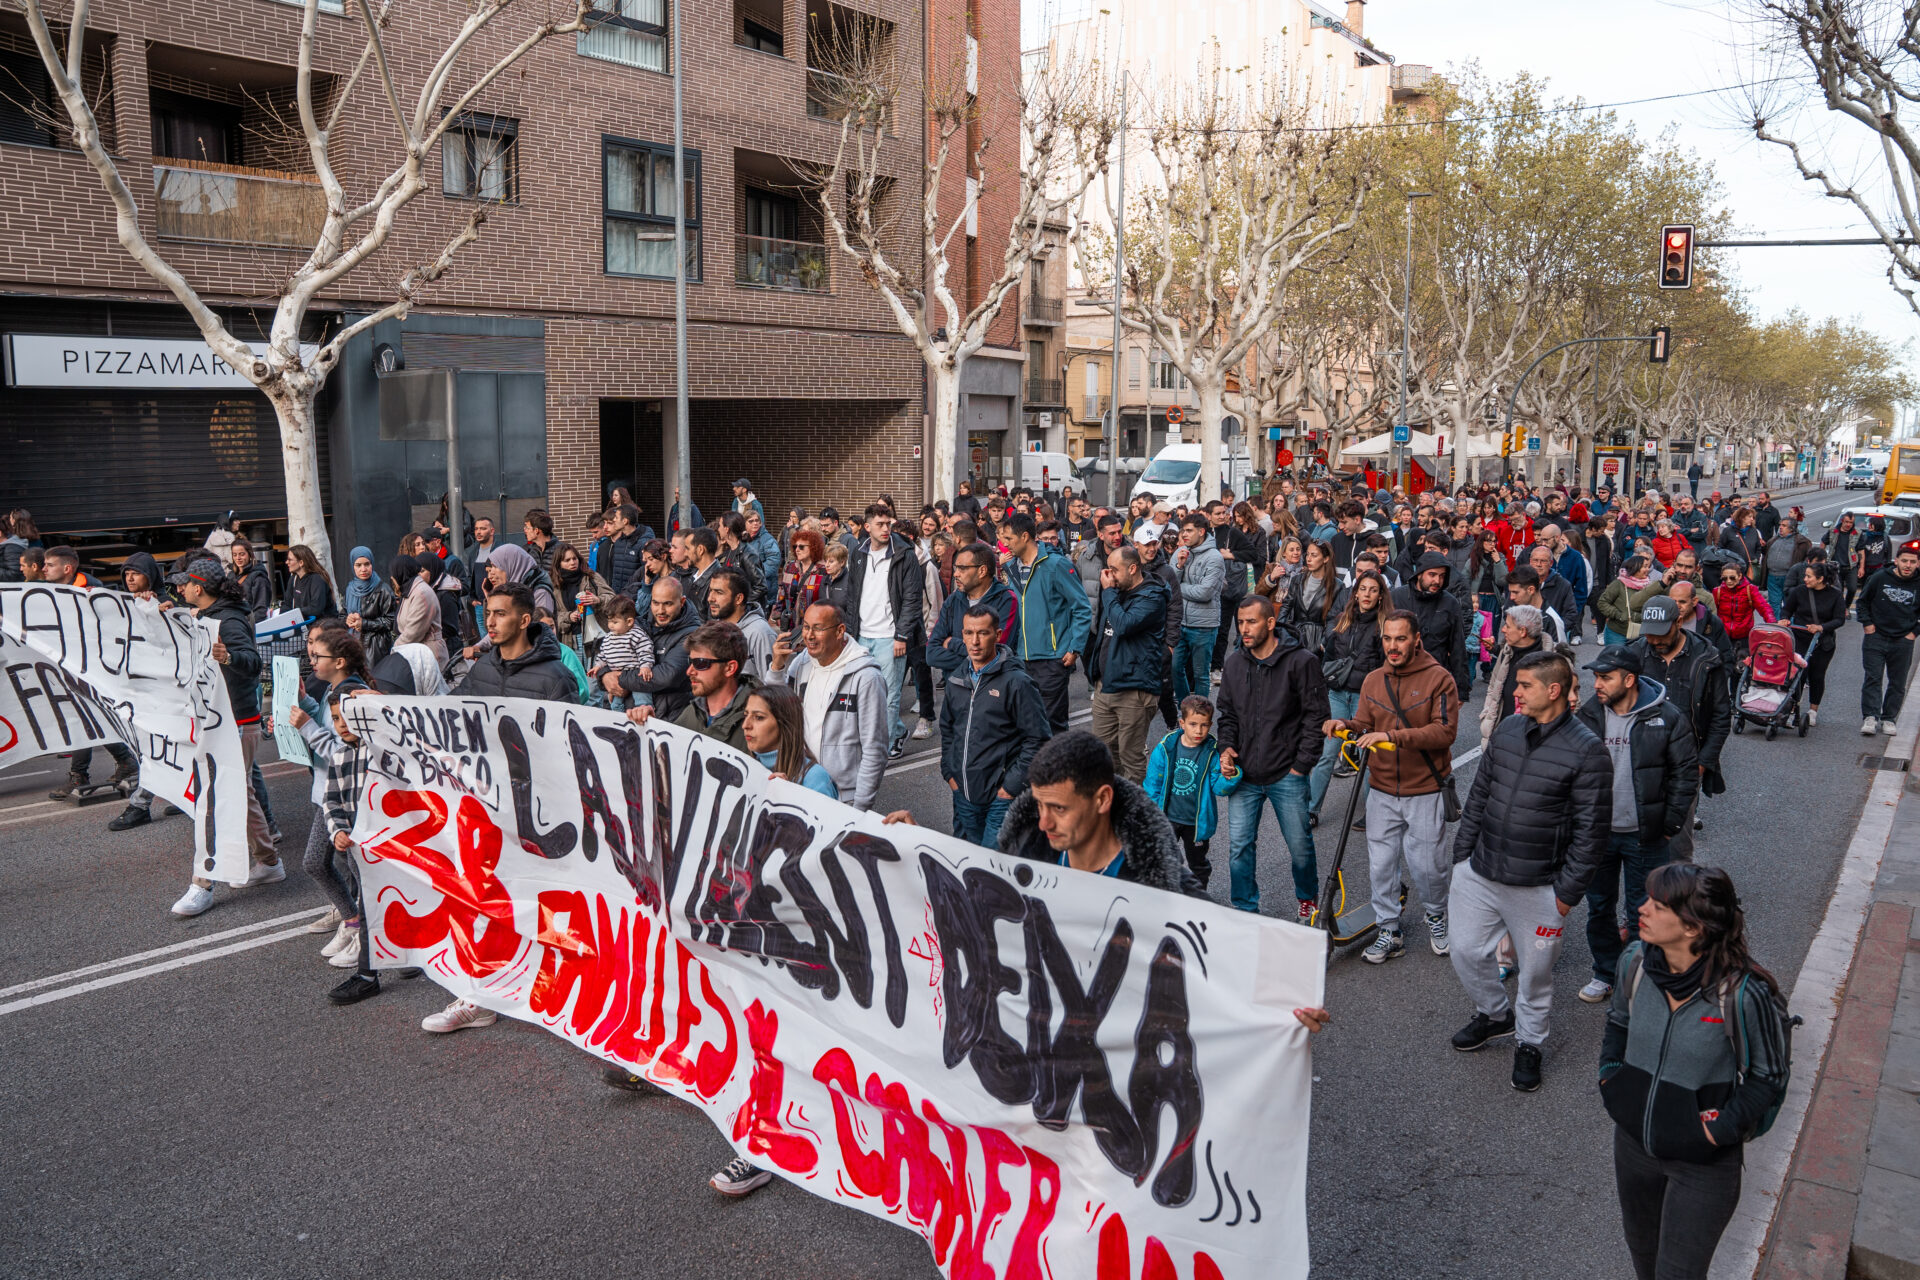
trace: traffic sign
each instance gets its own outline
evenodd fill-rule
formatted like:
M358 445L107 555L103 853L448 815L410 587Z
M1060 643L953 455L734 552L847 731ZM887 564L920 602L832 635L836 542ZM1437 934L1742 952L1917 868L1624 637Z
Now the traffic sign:
M1268 439L1276 441L1282 439L1282 430L1280 426L1276 425L1268 427Z
M1295 456L1290 449L1282 448L1276 452L1276 465L1282 467L1289 466L1295 461Z
M1527 438L1527 449L1531 452L1537 452L1541 450L1542 446L1542 441L1540 435L1536 434L1529 434Z
M1656 453L1657 445L1656 441L1649 439L1642 442L1642 450L1645 455L1651 456Z
M1406 444L1410 442L1410 425L1402 423L1394 425L1392 439L1395 444Z
M1184 411L1183 407L1176 405L1168 408L1166 412L1166 419L1169 424L1180 424L1184 422Z
M1602 460L1601 467L1603 473L1610 475L1617 474L1620 469L1619 459L1610 457Z

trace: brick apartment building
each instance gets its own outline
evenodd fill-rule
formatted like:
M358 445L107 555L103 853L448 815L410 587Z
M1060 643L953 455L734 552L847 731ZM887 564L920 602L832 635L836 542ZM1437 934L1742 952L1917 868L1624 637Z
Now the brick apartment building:
M726 508L735 476L749 476L768 508L863 505L881 491L916 506L929 488L923 367L878 297L826 237L801 188L803 166L829 161L840 132L810 58L810 41L861 14L884 24L910 102L942 65L978 78L983 128L1003 128L1018 67L1016 0L740 0L682 5L683 32L668 32L669 0L595 0L607 17L587 34L548 41L501 79L449 133L432 187L402 213L393 241L315 309L311 339L387 301L401 272L434 256L481 199L493 203L483 232L412 316L356 338L323 395L323 483L338 548L365 542L381 557L436 510L445 486L445 444L396 430L376 370L454 368L463 490L471 513L497 516L514 535L527 507L551 507L564 536L576 536L612 484L627 484L658 527L675 474L670 55L685 56L691 429L694 500L710 515ZM45 531L101 546L153 545L235 507L244 521L285 518L276 422L262 395L209 362L184 311L117 246L111 205L89 165L63 138L23 19L0 14L0 307L8 359L0 407L0 508L30 507ZM263 339L277 284L310 251L321 199L300 139L287 136L301 10L282 0L201 0L188 7L107 2L94 9L87 81L110 149L140 204L144 233L244 338ZM368 192L398 155L382 101L363 84L343 106L333 156L351 194ZM1009 452L1018 399L1017 307L1012 300L973 381L975 416L1000 427ZM906 128L884 150L900 262L915 262L925 139ZM353 7L322 0L315 87L324 104L341 91L361 49ZM1000 257L1015 182L991 173L963 265L971 297ZM409 93L458 16L447 4L427 36L394 26L388 45ZM496 55L545 9L505 18L488 47ZM957 181L947 194L957 215L967 197ZM1009 167L1017 146L988 151Z

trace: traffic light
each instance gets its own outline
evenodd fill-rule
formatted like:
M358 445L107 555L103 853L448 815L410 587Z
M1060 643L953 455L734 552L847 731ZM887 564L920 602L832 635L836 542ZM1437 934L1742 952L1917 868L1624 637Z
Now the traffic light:
M1650 363L1667 363L1670 359L1671 330L1669 326L1657 325L1651 331L1648 358Z
M1524 454L1527 450L1528 426L1523 422L1517 422L1512 425L1506 445L1509 454Z
M1691 223L1664 226L1661 238L1661 261L1658 287L1664 289L1689 289L1691 285L1692 263L1695 231Z

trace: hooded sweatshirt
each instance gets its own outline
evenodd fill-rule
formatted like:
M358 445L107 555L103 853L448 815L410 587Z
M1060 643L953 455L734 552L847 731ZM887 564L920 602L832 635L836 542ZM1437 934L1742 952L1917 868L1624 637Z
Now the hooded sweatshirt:
M1686 821L1700 782L1699 761L1688 713L1667 697L1667 688L1655 678L1640 676L1634 705L1623 715L1597 697L1584 701L1575 716L1602 740L1612 764L1609 816L1612 832L1636 832L1643 845L1651 846L1674 836Z
M1411 580L1391 592L1394 607L1412 611L1418 619L1422 648L1455 678L1462 700L1471 685L1467 640L1467 615L1459 600L1447 590L1452 574L1452 567L1447 555L1431 550L1420 557ZM1446 576L1437 591L1427 592L1420 587L1420 574L1433 569L1443 570Z
M773 672L773 679L783 680L801 692L806 741L818 762L830 773L841 797L860 810L872 807L887 761L889 726L887 682L878 664L862 645L848 641L831 663L819 666L807 652L800 653L783 672Z

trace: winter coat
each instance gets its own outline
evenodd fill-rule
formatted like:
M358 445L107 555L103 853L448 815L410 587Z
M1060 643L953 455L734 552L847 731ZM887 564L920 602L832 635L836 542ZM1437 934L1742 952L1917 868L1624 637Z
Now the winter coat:
M1862 589L1856 607L1856 615L1864 626L1873 626L1876 633L1895 639L1913 633L1920 624L1920 575L1904 578L1891 566L1878 571L1869 577Z
M1463 700L1472 683L1467 641L1468 632L1466 611L1448 590L1445 580L1438 591L1430 594L1420 591L1417 572L1415 578L1391 592L1394 607L1412 611L1418 619L1422 648L1455 677L1460 696ZM1444 569L1451 578L1451 565L1445 555L1430 551L1421 555L1416 570Z
M1712 522L1705 512L1697 508L1690 512L1676 512L1671 518L1678 533L1697 551L1705 548L1712 531Z
M1177 575L1165 558L1161 556L1146 568L1146 576L1157 578L1167 588L1167 602L1165 632L1166 653L1170 657L1178 645L1183 618L1183 603L1178 589L1179 585Z
M1674 1008L1652 978L1644 975L1645 944L1636 939L1621 954L1599 1055L1599 1089L1604 1106L1620 1128L1654 1158L1706 1164L1731 1159L1785 1092L1788 1076L1788 1051L1777 1012L1766 1005L1774 999L1762 980L1750 974L1730 986L1704 987Z
M1590 580L1587 559L1569 543L1559 554L1554 565L1554 573L1566 582L1571 592L1574 610L1565 616L1570 626L1575 624L1579 614L1584 611L1589 594Z
M853 644L854 654L835 674L838 681L836 697L826 715L819 742L808 742L819 764L831 775L841 798L857 809L871 809L886 766L889 738L888 682L878 663L861 647ZM773 672L772 679L790 684L804 701L808 682L815 677L816 667L811 655L801 651L782 672Z
M1141 691L1158 694L1167 666L1167 654L1164 642L1168 591L1156 576L1144 575L1139 586L1129 591L1109 587L1101 592L1096 620L1089 646L1087 673L1090 683L1103 692Z
M414 643L424 644L434 652L436 660L444 667L448 659L448 652L442 626L439 598L423 578L416 578L407 588L406 595L399 602L395 625L394 645Z
M1291 773L1308 774L1319 758L1324 740L1321 730L1331 713L1319 660L1284 627L1275 631L1276 646L1265 659L1255 658L1245 646L1230 650L1218 691L1217 732L1222 750L1235 750L1242 775L1254 785L1267 785Z
M680 609L665 625L656 622L650 609L642 612L639 622L652 642L654 654L651 679L643 679L639 668L623 670L620 677L621 688L630 693L643 692L653 695L656 713L670 719L676 718L691 696L687 673L687 653L685 642L701 624L699 616L689 602L682 601Z
M1689 633L1680 651L1669 662L1643 636L1628 646L1643 662L1643 679L1656 681L1664 687L1668 701L1682 711L1692 733L1697 764L1716 774L1719 770L1722 747L1730 733L1732 710L1731 682L1726 678L1726 661L1710 640L1697 632Z
M1385 660L1380 638L1377 615L1365 614L1357 617L1345 631L1330 626L1324 633L1319 653L1323 673L1327 678L1329 691L1357 693L1370 673L1382 666ZM1336 682L1330 674L1335 664L1351 659L1351 667L1345 677Z
M1539 643L1521 648L1506 644L1500 646L1490 670L1479 719L1480 735L1484 742L1501 720L1515 713L1512 686L1516 662L1532 654L1550 649L1578 667L1578 652L1570 645L1557 643L1543 633Z
M1335 614L1340 595L1340 584L1336 578L1317 601L1309 605L1307 597L1308 574L1303 571L1293 576L1287 587L1285 597L1277 605L1280 624L1310 648L1315 648L1323 641L1325 629Z
M1653 554L1663 569L1672 565L1675 558L1680 552L1691 549L1691 543L1684 535L1676 532L1672 534L1656 536L1653 540Z
M743 724L749 696L760 687L760 681L750 674L742 674L734 696L718 716L708 717L704 699L690 699L673 719L673 723L702 735L722 742L742 752L751 754L744 735Z
M228 662L219 666L226 685L235 724L256 724L261 718L260 696L263 661L256 643L254 624L244 604L218 598L213 604L195 615L216 622L220 640L228 650Z
M516 659L503 659L497 647L490 647L475 660L459 683L451 692L456 695L491 697L520 697L576 705L580 701L575 676L562 657L561 646L550 627L536 621L529 625L527 634L532 643L529 650Z
M1639 824L1638 836L1644 849L1674 837L1689 820L1691 807L1699 789L1700 775L1695 743L1686 708L1668 699L1666 687L1653 677L1641 676L1628 732L1629 747ZM1576 713L1577 718L1605 744L1607 705L1597 696L1585 701Z
M1121 841L1122 864L1115 878L1135 884L1198 897L1206 896L1196 876L1189 870L1183 848L1168 819L1141 787L1116 775L1112 784L1114 791L1110 820ZM1018 795L1008 808L1000 829L999 845L1002 852L1051 865L1061 865L1062 854L1053 849L1045 833L1040 830L1038 805L1029 789Z
M1639 616L1630 603L1632 590L1624 580L1617 577L1600 592L1594 603L1594 611L1599 618L1603 626L1626 638L1637 634Z
M642 568L641 550L652 538L650 530L636 532L611 539L606 557L599 569L614 592L638 596L633 588Z
M1570 905L1581 902L1603 858L1610 831L1612 765L1604 743L1570 711L1545 726L1519 713L1504 718L1487 739L1454 842L1453 862L1470 862L1475 873L1493 882L1513 886L1553 885L1557 901Z
M1363 683L1353 723L1360 733L1385 732L1397 749L1369 753L1368 764L1372 788L1399 797L1433 794L1451 772L1451 750L1459 729L1460 709L1457 684L1449 672L1422 650L1416 649L1402 671L1385 664L1368 675Z
M615 592L610 583L597 572L585 570L573 588L574 601L564 599L565 590L556 584L556 599L555 628L561 643L570 645L584 632L587 618L593 611L591 607L578 605L577 598L581 593L592 594L604 604ZM581 610L582 617L576 622L570 616L575 609Z
M1783 600L1785 617L1798 626L1819 625L1822 630L1818 633L1795 631L1796 644L1803 654L1816 647L1830 653L1836 645L1836 633L1846 623L1847 611L1843 592L1834 585L1815 591L1802 582L1787 591Z
M1017 599L1015 637L1012 643L1017 656L1023 661L1059 659L1064 653L1085 651L1091 620L1091 610L1086 594L1065 555L1042 548L1030 568L1014 557L1004 566L1005 580Z
M1186 552L1185 564L1176 566L1183 603L1184 627L1191 629L1217 628L1221 624L1222 612L1221 603L1225 593L1226 572L1225 563L1216 548L1214 538L1210 535L1195 548L1180 548Z
M759 579L765 591L771 592L779 580L782 563L782 553L778 542L764 525L759 535L743 543L742 550L754 561L759 572Z
M309 621L336 615L333 594L327 579L322 574L308 573L290 580L284 593L282 603L284 609L296 609Z
M1194 840L1207 841L1218 830L1218 807L1215 798L1229 795L1237 788L1241 773L1230 779L1223 777L1218 738L1210 734L1202 745L1203 755L1196 815ZM1148 797L1165 812L1168 806L1176 751L1182 737L1181 731L1174 730L1163 736L1150 753L1143 788Z
M1017 630L1016 613L1017 601L1012 591L1001 582L992 581L978 602L972 601L962 589L950 592L941 604L941 609L927 640L927 662L930 667L951 673L958 671L969 664L962 636L964 612L978 604L992 608L1001 619L1000 644L1011 647Z
M256 623L264 620L273 610L274 603L271 576L266 566L257 559L249 562L248 566L239 576L240 585L251 616Z
M1748 636L1754 624L1756 614L1770 624L1775 618L1765 594L1749 580L1744 580L1731 588L1723 584L1715 588L1713 594L1717 613L1733 640L1742 641Z
M359 635L365 648L370 666L391 652L394 645L397 609L395 597L387 582L376 577L361 598L359 610L360 620Z
M887 590L894 623L894 637L911 648L924 643L925 632L922 620L924 577L913 543L896 532L890 537L887 567ZM851 554L847 573L849 607L847 613L848 636L860 639L860 614L865 581L873 560L872 543L867 539Z
M1581 608L1571 585L1557 570L1550 572L1540 586L1541 597L1544 604L1559 616L1571 634L1577 626Z
M25 552L29 547L27 540L17 535L11 535L0 541L0 582L16 583L24 580L24 573L21 567L21 562Z
M1504 556L1494 555L1484 559L1479 572L1473 570L1470 560L1465 572L1467 576L1467 586L1471 595L1476 597L1480 594L1491 594L1504 601L1507 594L1506 586L1508 571Z
M1008 649L1002 645L984 669L976 670L970 661L950 675L940 714L941 778L958 786L958 794L973 804L990 804L1001 790L1014 797L1027 788L1027 769L1036 750L1053 735L1040 691Z

